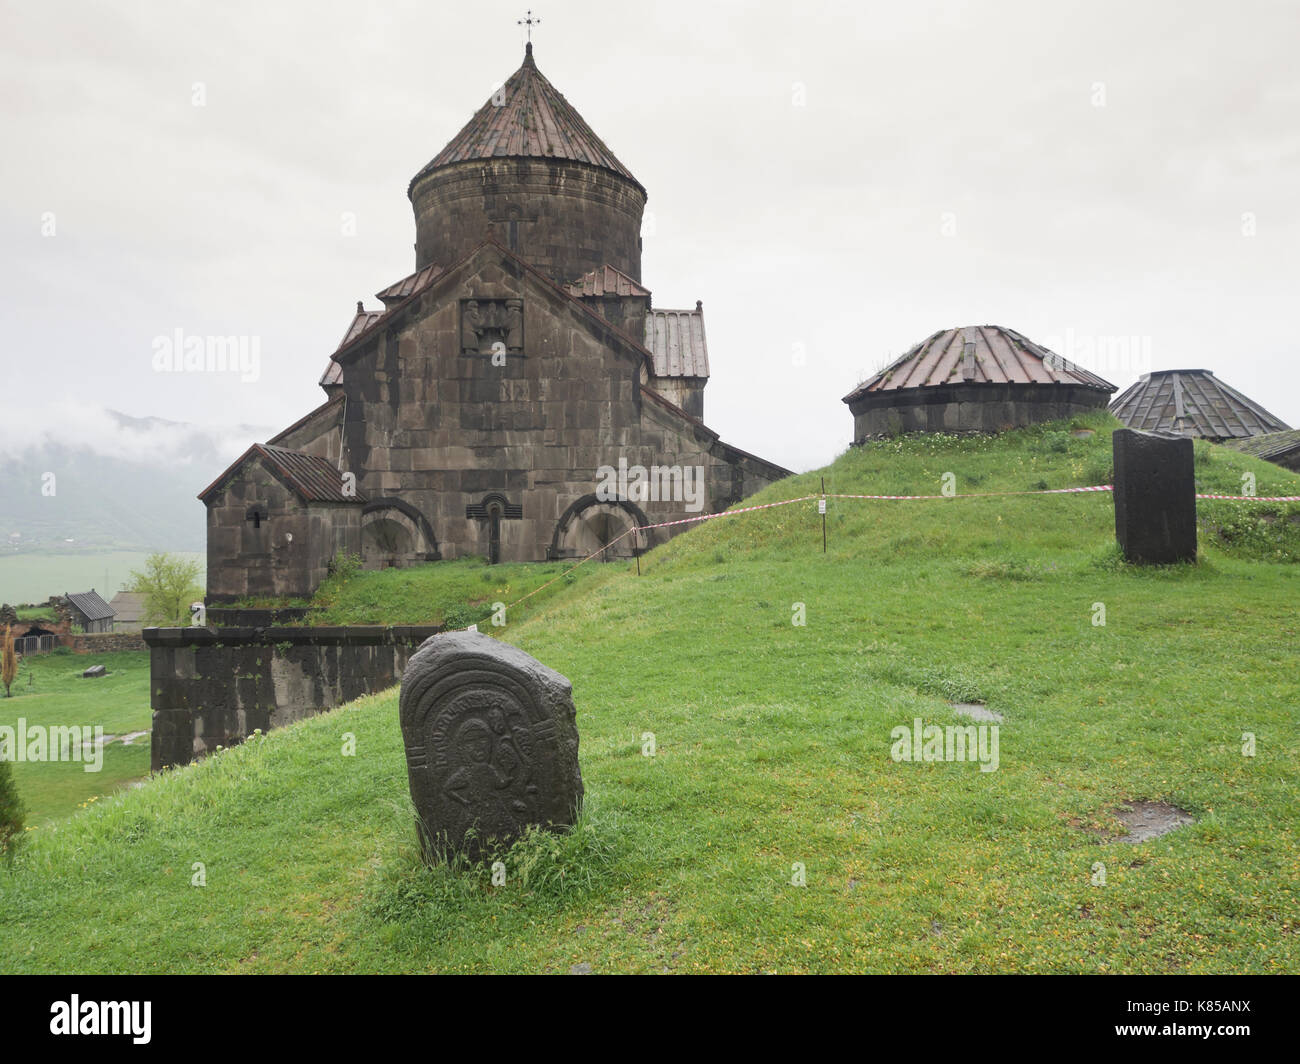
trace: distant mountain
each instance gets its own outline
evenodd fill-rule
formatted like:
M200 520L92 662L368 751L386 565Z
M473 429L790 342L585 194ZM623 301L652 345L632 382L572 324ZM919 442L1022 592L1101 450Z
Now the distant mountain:
M205 542L205 509L196 497L246 446L271 434L265 428L248 426L212 429L152 417L136 418L110 410L83 411L75 429L62 433L53 425L39 440L4 440L0 465L0 556L19 553L64 554L112 550L203 551Z

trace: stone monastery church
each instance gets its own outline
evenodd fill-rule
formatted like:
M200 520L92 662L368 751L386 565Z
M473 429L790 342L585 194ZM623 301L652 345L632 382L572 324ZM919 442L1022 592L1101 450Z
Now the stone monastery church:
M328 400L264 444L255 444L199 496L207 508L207 598L215 603L253 595L302 596L315 591L337 553L360 554L369 569L469 555L514 561L582 558L635 526L723 509L789 472L721 441L702 421L709 368L701 303L687 309L657 308L641 277L641 224L647 191L536 67L529 43L522 66L409 184L416 225L416 271L378 292L379 308L360 304L320 381ZM607 554L623 557L661 541L675 528L629 535ZM631 471L615 481L609 470Z

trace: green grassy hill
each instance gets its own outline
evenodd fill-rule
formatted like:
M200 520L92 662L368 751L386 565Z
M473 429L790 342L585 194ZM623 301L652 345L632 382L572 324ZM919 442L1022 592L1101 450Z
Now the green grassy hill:
M632 566L602 565L531 618L496 631L574 681L587 809L574 833L525 839L506 857L507 884L493 888L486 869L422 869L416 852L394 689L170 773L31 836L11 871L0 871L0 971L540 971L938 971L1191 972L1300 970L1300 805L1294 768L1300 753L1296 607L1300 585L1300 505L1203 503L1201 565L1137 571L1117 561L1109 494L896 502L831 500L826 554L813 502L705 523ZM1061 425L971 441L922 436L855 449L824 471L788 479L752 501L775 501L816 492L822 472L830 493L937 494L947 471L961 492L1019 491L1107 482L1112 420L1096 415L1093 438L1075 438ZM890 758L891 729L913 722L956 724L949 700L984 701L1003 716L997 771L966 763L899 763ZM1200 490L1237 494L1243 472L1255 472L1260 494L1300 494L1300 477L1230 450L1198 447ZM1197 822L1137 846L1115 841L1121 802L1163 800L1189 810ZM344 734L356 735L356 757L342 756ZM1245 732L1255 735L1255 757L1242 756Z

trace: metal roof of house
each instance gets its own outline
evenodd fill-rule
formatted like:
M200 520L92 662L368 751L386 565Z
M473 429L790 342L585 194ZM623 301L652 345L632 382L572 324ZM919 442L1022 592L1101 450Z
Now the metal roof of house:
M364 332L373 327L387 312L387 308L367 311L364 307L362 301L357 301L355 314L336 350L340 350ZM343 383L343 367L330 358L318 383L321 388ZM386 293L412 280L416 275L384 290ZM381 300L385 293L380 293Z
M1110 404L1113 414L1129 428L1168 435L1213 439L1228 439L1256 436L1289 430L1289 426L1250 399L1221 382L1208 369L1154 371L1145 375Z
M709 377L709 365L701 302L697 302L695 310L651 309L646 317L645 332L645 347L653 354L654 375L658 377Z
M387 305L398 302L425 288L445 270L443 266L431 263L377 293L377 297Z
M614 172L641 186L579 114L537 69L529 43L522 65L479 110L459 133L412 179L411 186L432 170L463 161L508 157L525 157L567 160L588 164Z
M329 387L335 385L342 384L343 380L343 367L331 358L330 358L318 384L322 387Z
M93 589L85 593L65 593L66 600L88 620L93 621L114 617L114 609Z
M141 593L120 591L112 599L110 603L115 615L115 621L130 623L139 621L143 618L145 607L145 595Z
M845 402L868 394L956 384L1057 384L1083 386L1114 392L1115 386L1011 329L993 325L949 329L937 332L911 349L887 367L866 380L845 397Z
M368 500L358 492L350 495L344 493L342 474L328 459L268 444L255 443L197 497L203 500L218 489L232 474L254 456L261 456L302 500L309 503L316 502L364 503Z
M368 311L364 309L362 302L358 301L356 312L337 348L341 348L371 327L385 314L387 310L374 310Z
M606 264L600 268L587 273L577 280L566 284L565 289L568 293L576 297L625 296L638 296L649 297L652 293L630 277L609 264Z
M258 444L254 447L288 480L302 498L308 502L366 502L359 494L344 495L342 475L329 460L322 457L271 445Z

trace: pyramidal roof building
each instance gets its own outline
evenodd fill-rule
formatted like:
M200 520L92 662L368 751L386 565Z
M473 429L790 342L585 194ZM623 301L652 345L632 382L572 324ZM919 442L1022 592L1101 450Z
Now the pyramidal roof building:
M1115 386L1012 330L995 324L942 330L922 341L843 398L854 416L854 442L907 432L991 433L1104 408Z
M631 534L631 528L723 509L789 472L721 441L704 423L703 393L710 374L701 301L684 309L658 308L641 275L641 224L647 190L537 68L529 43L522 65L412 180L408 192L415 218L415 269L377 292L378 306L356 305L319 381L328 400L265 443L254 445L199 496L208 508L208 599L217 603L251 595L310 595L338 553L359 554L369 569L469 555L517 561L583 557L608 546L603 558L628 557L687 526Z
M1211 371L1203 369L1156 370L1145 375L1116 399L1111 407L1113 413L1128 428L1170 436L1200 438L1221 442L1289 431L1289 426L1255 402L1218 379Z

